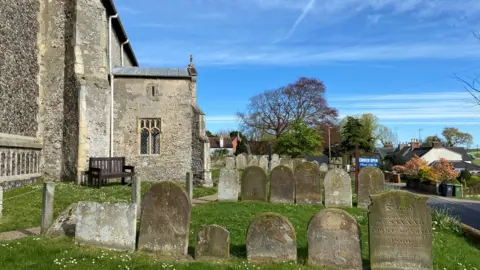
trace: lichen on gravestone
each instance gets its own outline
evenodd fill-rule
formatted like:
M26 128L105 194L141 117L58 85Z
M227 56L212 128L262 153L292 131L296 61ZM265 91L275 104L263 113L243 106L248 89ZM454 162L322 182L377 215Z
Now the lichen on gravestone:
M322 205L322 191L321 187L322 179L321 174L317 166L309 162L303 162L297 166L294 172L295 186L295 202L298 204L307 204Z
M209 260L228 259L230 255L229 248L230 250L230 233L223 227L214 224L202 227L198 233L197 232L195 251L195 260Z
M293 173L291 169L286 166L281 165L276 167L271 171L270 176L270 202L285 203L294 203L295 197L295 181Z
M384 188L384 184L385 178L383 172L379 168L371 167L365 167L360 170L358 178L358 207L367 209L370 204L370 195L377 194L385 191Z
M325 194L325 207L352 207L352 194L351 179L347 172L342 169L331 169L326 173L324 182Z
M257 166L249 166L243 171L241 181L241 197L242 201L250 200L267 201L267 188L266 183L267 185L266 173L263 169Z

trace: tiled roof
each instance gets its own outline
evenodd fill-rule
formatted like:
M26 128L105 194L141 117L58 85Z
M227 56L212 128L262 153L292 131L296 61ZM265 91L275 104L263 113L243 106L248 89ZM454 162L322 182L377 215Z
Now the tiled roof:
M188 68L164 68L142 67L117 67L119 68L114 68L112 73L116 76L120 76L143 77L158 77L179 78L190 78L191 76L189 72Z
M471 160L465 148L461 147L446 147L446 149L450 150L459 154L462 156L462 160L465 161L471 161Z
M209 137L210 148L221 148L220 145L220 138L218 137ZM223 148L233 148L232 139L228 137L224 137L223 140Z

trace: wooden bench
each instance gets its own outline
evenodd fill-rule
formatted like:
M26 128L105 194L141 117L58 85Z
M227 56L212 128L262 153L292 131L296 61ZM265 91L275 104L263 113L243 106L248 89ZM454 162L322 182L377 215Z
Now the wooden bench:
M89 169L87 172L88 178L88 182L100 188L103 182L107 183L107 179L114 178L122 178L122 184L125 184L125 177L131 177L132 183L135 173L134 166L125 165L125 157L94 157L89 159Z

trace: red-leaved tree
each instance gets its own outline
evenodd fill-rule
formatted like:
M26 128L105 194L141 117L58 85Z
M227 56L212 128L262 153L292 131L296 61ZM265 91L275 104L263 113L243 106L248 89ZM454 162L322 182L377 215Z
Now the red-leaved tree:
M427 166L427 161L421 158L416 155L415 155L403 166L397 165L392 168L395 171L407 174L413 176L417 176L419 172L420 169Z
M437 173L438 177L441 182L451 182L455 180L456 180L459 175L459 173L454 170L454 167L452 163L447 160L441 157L440 161L436 162L433 167Z

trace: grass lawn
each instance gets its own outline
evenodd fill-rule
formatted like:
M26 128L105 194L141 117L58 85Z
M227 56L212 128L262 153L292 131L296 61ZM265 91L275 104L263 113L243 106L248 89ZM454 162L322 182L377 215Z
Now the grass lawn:
M212 261L203 263L195 262L158 262L149 255L138 253L117 252L95 248L75 246L72 239L66 238L48 238L35 236L6 242L0 242L0 264L3 269L57 269L61 268L78 269L281 269L322 269L303 265L307 253L306 238L306 229L311 216L322 207L263 203L226 203L218 202L195 206L192 211L189 254L193 254L195 242L195 234L203 225L214 224L226 227L230 232L231 259L227 262L221 263ZM277 212L288 218L296 229L299 264L263 265L254 267L246 262L245 239L248 226L255 215L264 212ZM433 247L434 269L473 269L480 264L479 250L460 235L458 226L453 223L451 218L434 215L434 236ZM361 227L364 263L368 266L368 231L366 213L362 210L354 208L346 210L357 219Z
M3 216L0 220L0 232L36 227L39 227L41 223L42 184L37 184L16 189L5 193L3 207ZM68 206L72 203L80 201L113 202L131 202L131 188L115 183L105 186L100 189L77 185L70 183L58 183L55 188L54 195L54 218ZM200 187L195 187L193 193L193 197L196 198L214 194L216 193L216 188ZM142 195L149 189L153 182L142 182ZM25 193L30 191L34 192L24 196L13 198L14 196Z

